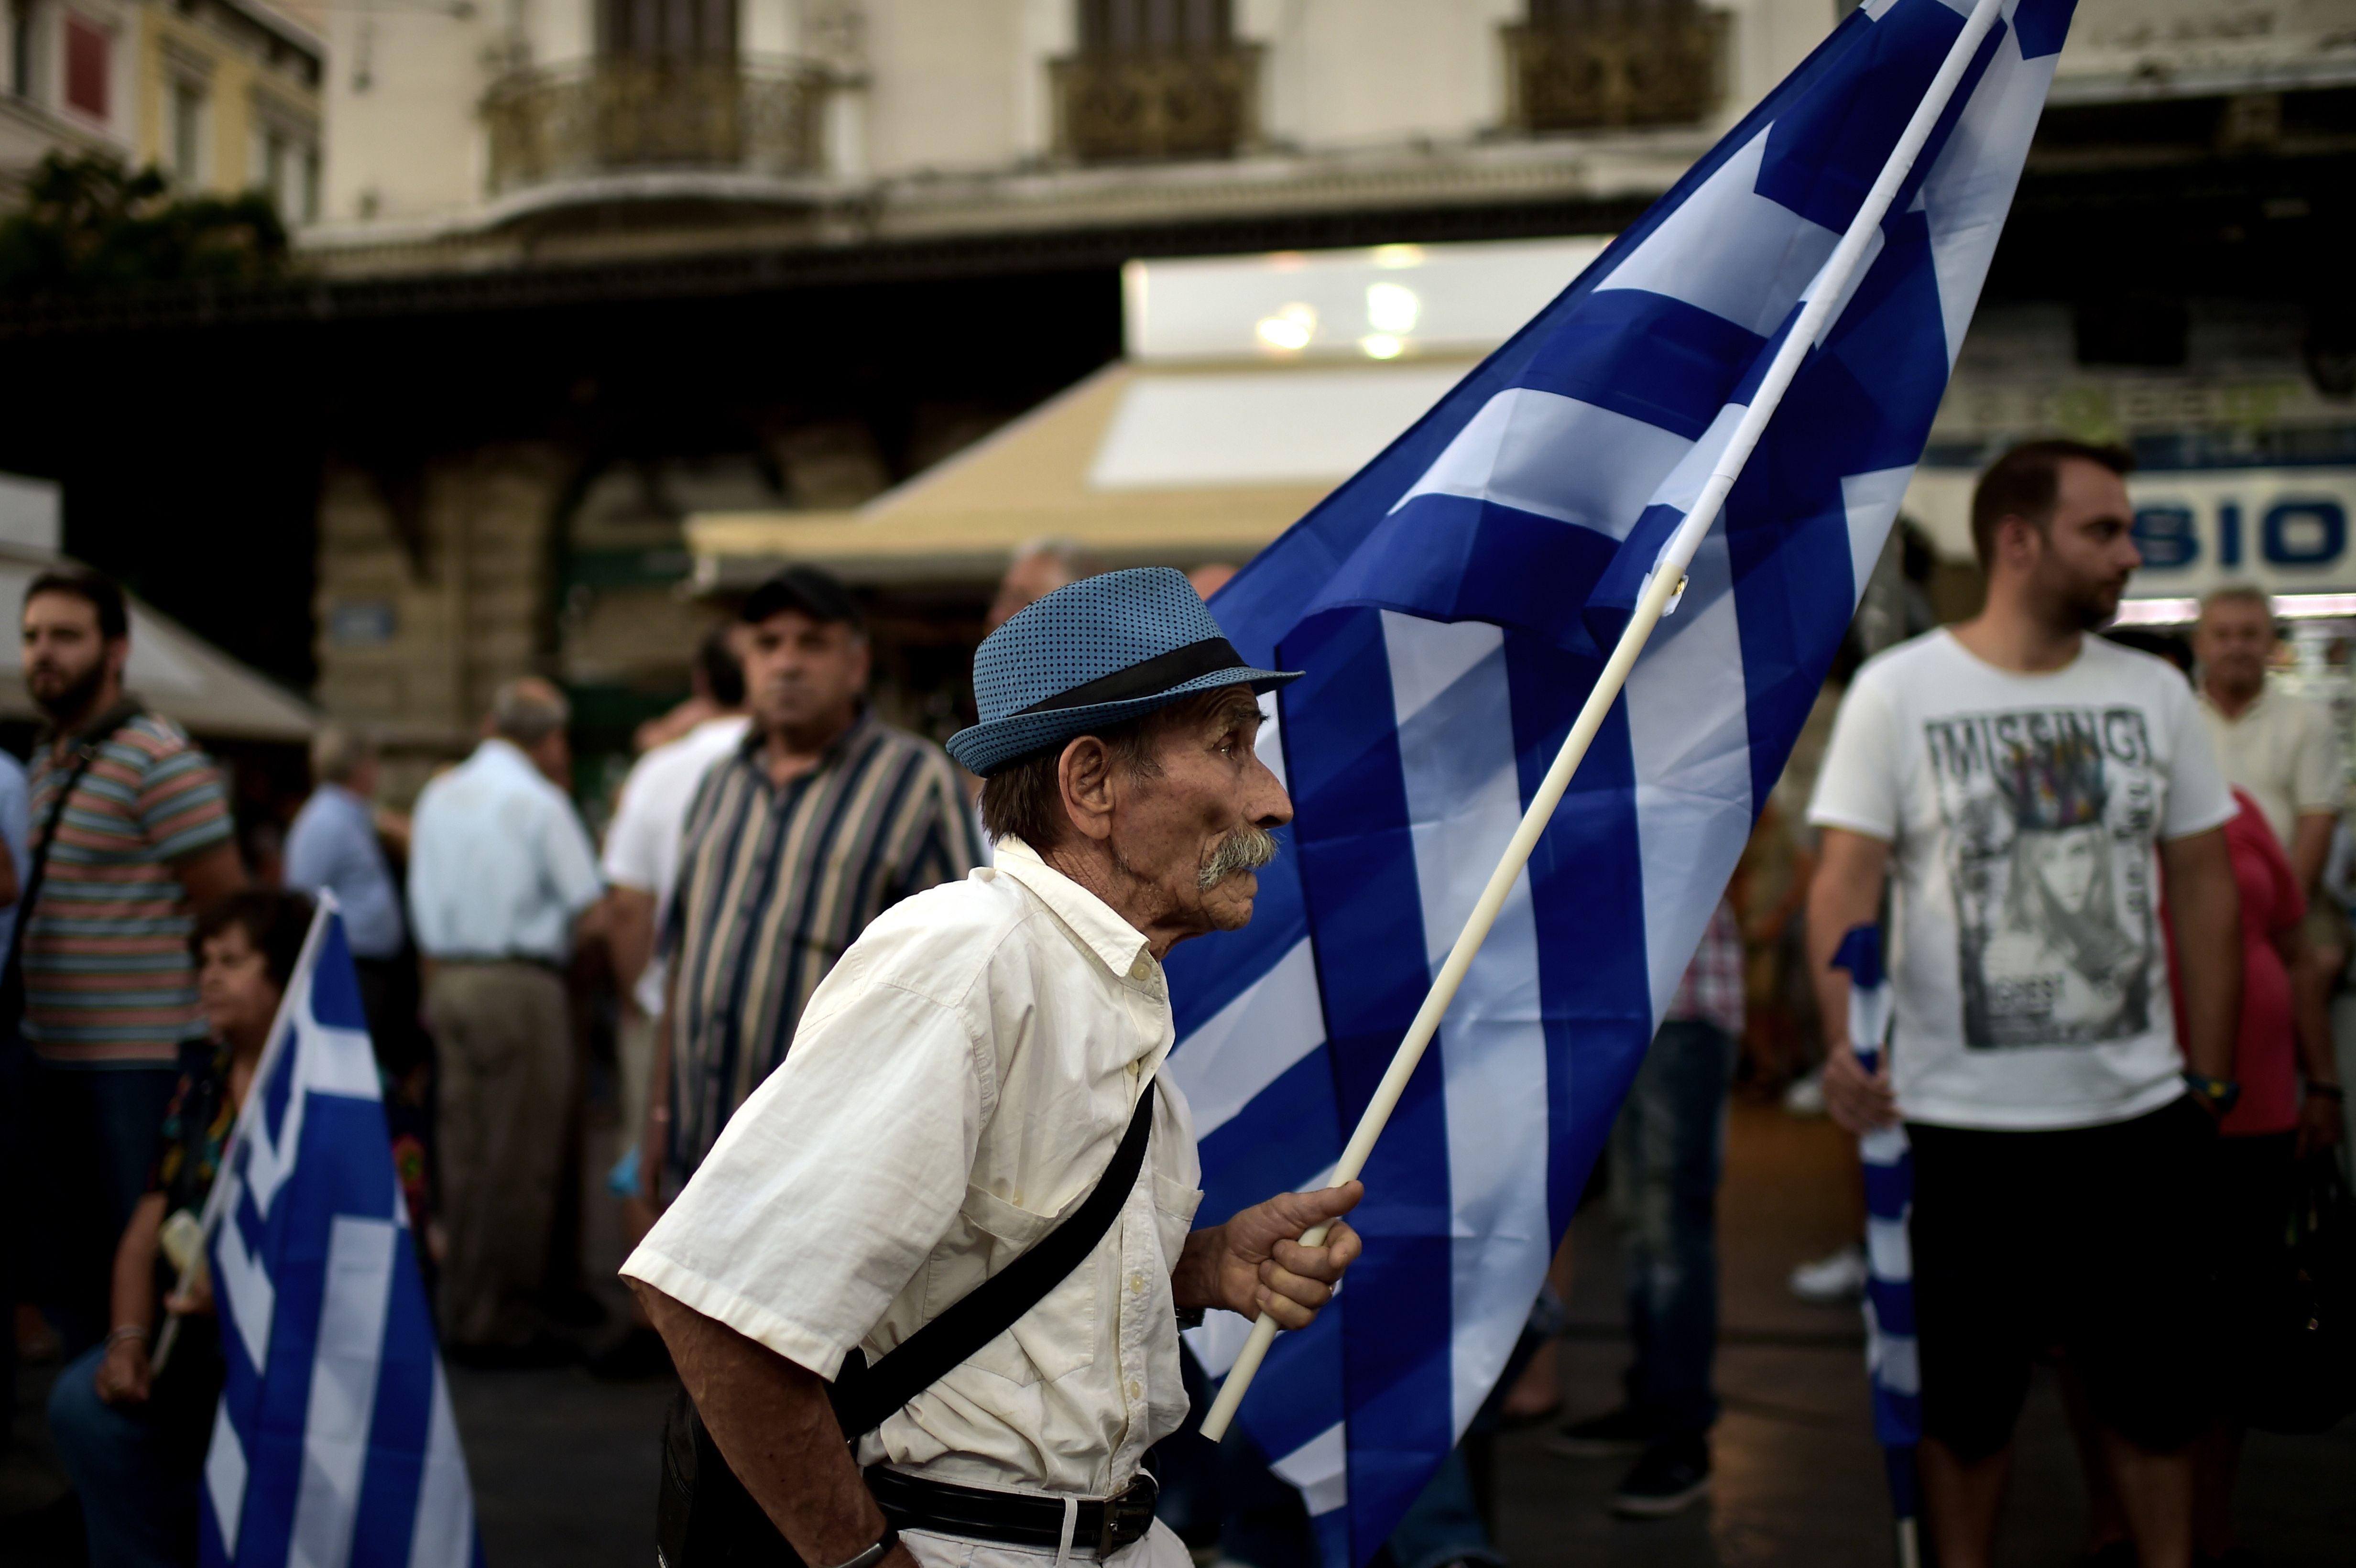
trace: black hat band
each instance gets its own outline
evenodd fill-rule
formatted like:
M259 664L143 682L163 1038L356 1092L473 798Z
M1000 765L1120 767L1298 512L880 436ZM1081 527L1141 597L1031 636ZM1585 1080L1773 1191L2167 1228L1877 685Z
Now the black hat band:
M1017 710L1019 714L1040 713L1122 701L1158 695L1199 677L1245 667L1246 662L1225 637L1215 637L1190 644L1089 681Z

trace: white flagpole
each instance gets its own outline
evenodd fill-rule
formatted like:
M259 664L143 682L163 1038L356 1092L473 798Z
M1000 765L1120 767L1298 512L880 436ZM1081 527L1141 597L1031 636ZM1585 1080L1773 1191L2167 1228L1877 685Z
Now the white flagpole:
M1808 297L1697 501L1662 551L1628 624L1438 975L1335 1168L1333 1186L1357 1179L1476 955L1658 621L1684 585L1685 572L1805 357L1846 304L1850 283L1890 208L2000 10L2001 0L1978 0L1854 219L1817 276ZM1273 1318L1262 1314L1203 1422L1202 1434L1214 1442L1222 1438L1279 1329ZM1306 1246L1321 1244L1326 1229L1318 1226L1301 1238Z

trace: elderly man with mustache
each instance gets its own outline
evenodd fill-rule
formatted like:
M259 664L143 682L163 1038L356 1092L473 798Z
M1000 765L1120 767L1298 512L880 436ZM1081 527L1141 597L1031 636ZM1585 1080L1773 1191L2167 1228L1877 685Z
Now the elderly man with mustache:
M1073 582L1021 611L984 641L974 667L980 722L950 739L951 754L985 780L981 806L996 865L902 901L868 927L812 997L785 1062L747 1102L624 1272L666 1339L715 1452L757 1509L726 1530L710 1524L712 1472L698 1467L694 1508L664 1522L668 1568L732 1558L842 1568L1012 1568L1101 1561L1132 1568L1185 1568L1185 1548L1151 1518L1154 1483L1141 1461L1185 1415L1177 1343L1181 1317L1215 1307L1305 1327L1361 1248L1344 1223L1312 1249L1297 1238L1355 1207L1360 1187L1278 1196L1197 1230L1199 1166L1185 1098L1162 1071L1174 1031L1162 957L1189 936L1244 926L1290 802L1253 746L1262 717L1255 696L1296 677L1248 666L1178 571L1138 569ZM862 1374L899 1393L891 1355L989 1280L1001 1300L1027 1282L1029 1307L864 1431L851 1388ZM1092 1219L1102 1230L1066 1272L1057 1247ZM1009 1270L1037 1249L1056 1269Z

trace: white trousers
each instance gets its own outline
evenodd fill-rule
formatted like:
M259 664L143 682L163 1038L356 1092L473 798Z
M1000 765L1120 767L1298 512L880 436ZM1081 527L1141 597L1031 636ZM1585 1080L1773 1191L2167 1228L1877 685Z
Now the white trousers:
M923 1568L1057 1568L1060 1554L1053 1548L1034 1548L966 1540L925 1532L904 1532L900 1538ZM1091 1547L1075 1543L1066 1561L1076 1563L1102 1563L1106 1568L1192 1568L1191 1557L1182 1541L1167 1526L1156 1520L1146 1537L1100 1561Z

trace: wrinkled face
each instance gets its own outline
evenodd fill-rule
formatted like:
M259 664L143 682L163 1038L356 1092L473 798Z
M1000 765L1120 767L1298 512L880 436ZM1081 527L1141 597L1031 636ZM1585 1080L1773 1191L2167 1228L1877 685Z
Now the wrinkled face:
M2031 578L2039 599L2060 618L2078 630L2093 630L2112 619L2132 572L2142 564L2132 537L2133 511L2123 479L2098 462L2069 458L2059 466L2054 517L2041 534Z
M128 653L128 639L107 640L102 635L97 608L76 593L47 592L34 596L23 608L22 656L28 694L43 710L58 720L70 720L81 715L112 672L118 672Z
M867 641L846 623L820 623L797 609L785 609L745 629L741 645L749 706L765 727L798 731L851 712L866 687L870 663Z
M214 1036L235 1046L256 1047L265 1037L282 1001L282 988L271 978L263 957L241 925L233 923L203 942L198 976L199 1008Z
M2237 599L2223 600L2205 607L2192 636L2196 657L2212 680L2232 691L2254 691L2262 684L2275 641L2275 630L2269 607L2262 603Z
M1276 847L1269 831L1292 819L1292 807L1285 789L1254 750L1262 715L1248 687L1228 688L1211 704L1191 706L1159 735L1161 745L1152 772L1123 776L1109 844L1117 863L1129 874L1152 886L1174 923L1194 933L1239 929L1249 922L1257 891L1256 869L1272 859Z

